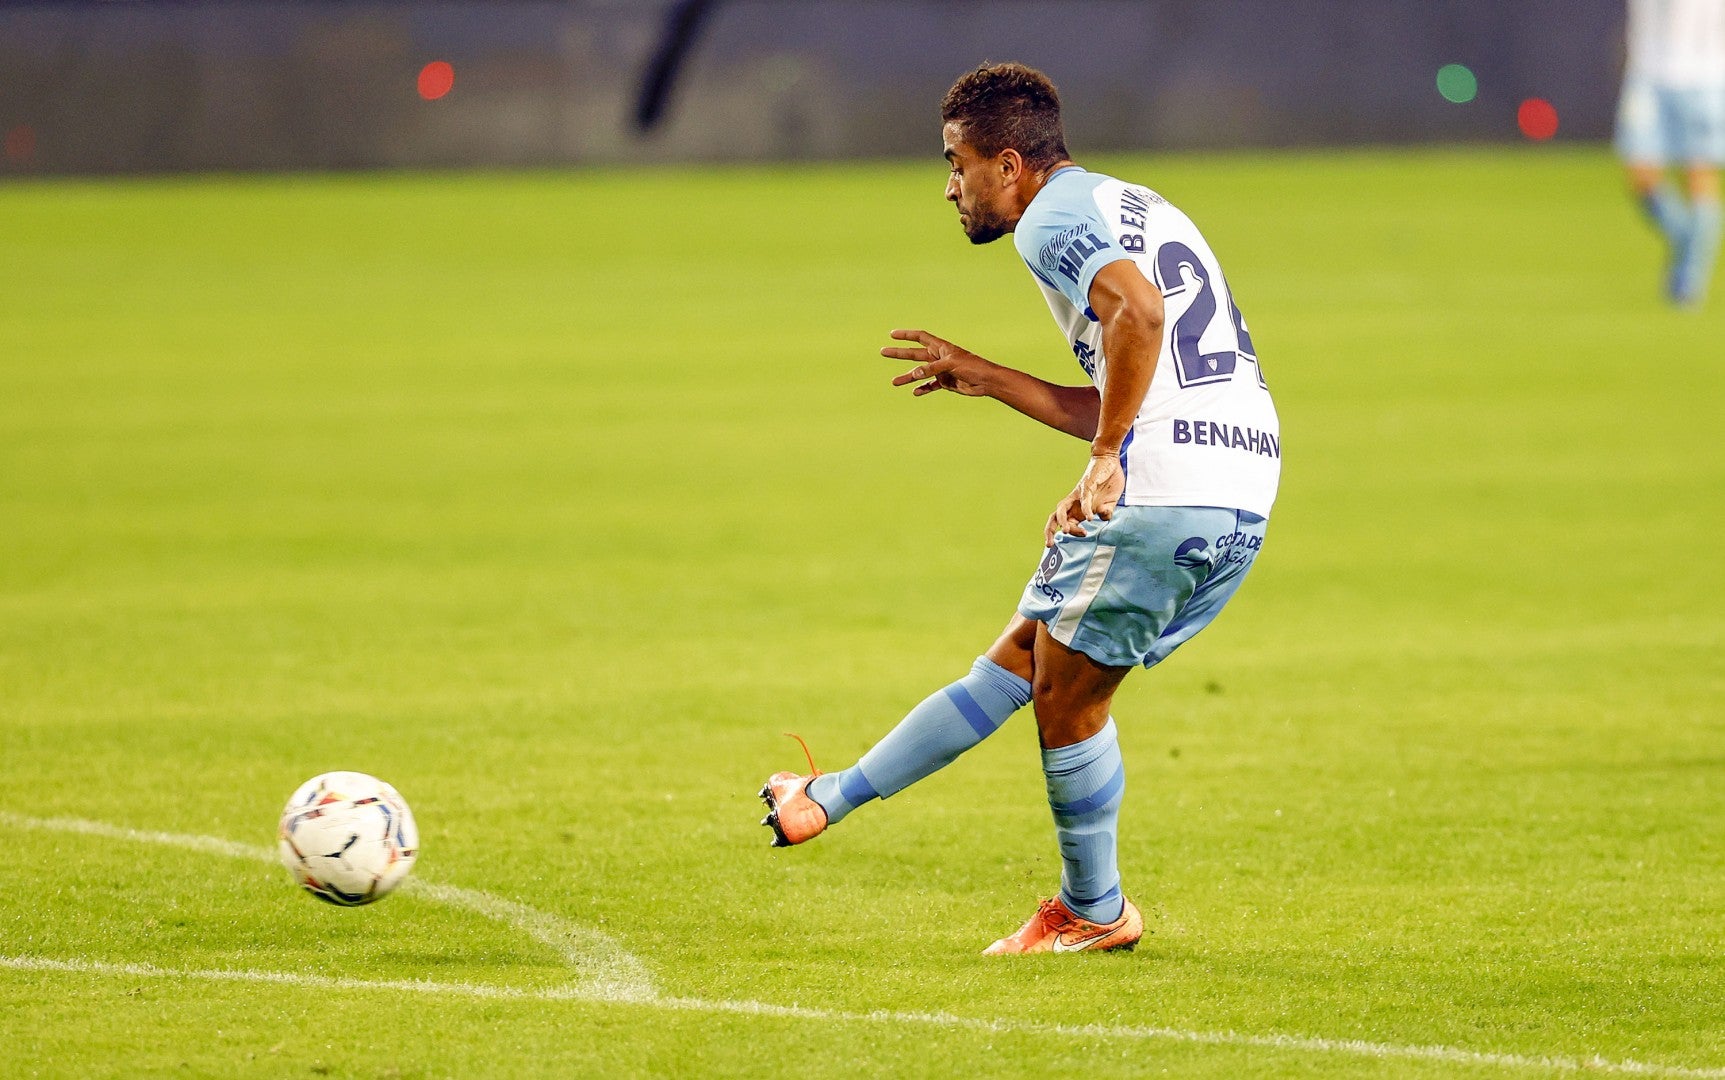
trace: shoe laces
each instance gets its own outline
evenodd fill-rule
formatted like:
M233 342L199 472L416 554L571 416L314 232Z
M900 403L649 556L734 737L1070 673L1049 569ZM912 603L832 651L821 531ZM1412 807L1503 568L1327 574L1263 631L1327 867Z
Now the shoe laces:
M806 743L801 736L794 733L785 732L784 735L797 741L801 747L809 764L810 772L811 777L822 775L822 771L816 767L812 755Z
M1043 900L1039 908L1039 915L1049 928L1057 932L1078 928L1085 923L1083 919L1065 908L1056 897Z

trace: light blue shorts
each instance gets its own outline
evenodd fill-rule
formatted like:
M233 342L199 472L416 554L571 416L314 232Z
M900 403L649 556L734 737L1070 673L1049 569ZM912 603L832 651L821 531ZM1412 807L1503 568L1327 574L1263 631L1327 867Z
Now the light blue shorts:
M1664 86L1646 80L1636 79L1625 82L1619 102L1614 145L1620 157L1628 163L1642 165L1725 164L1725 85L1711 88L1680 88Z
M1111 520L1086 522L1087 537L1057 536L1025 590L1018 609L1025 617L1045 623L1054 639L1108 666L1154 666L1212 621L1239 586L1262 546L1268 519L1249 512L1211 507L1117 506Z

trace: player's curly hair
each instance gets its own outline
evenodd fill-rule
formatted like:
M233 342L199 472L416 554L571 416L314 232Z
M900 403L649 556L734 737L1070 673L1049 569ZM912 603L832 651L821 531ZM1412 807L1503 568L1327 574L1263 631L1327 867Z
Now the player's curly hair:
M994 64L985 63L960 77L945 94L941 106L942 121L959 123L965 141L989 158L1008 148L1016 149L1031 169L1043 169L1067 158L1057 89L1045 73L1016 62Z

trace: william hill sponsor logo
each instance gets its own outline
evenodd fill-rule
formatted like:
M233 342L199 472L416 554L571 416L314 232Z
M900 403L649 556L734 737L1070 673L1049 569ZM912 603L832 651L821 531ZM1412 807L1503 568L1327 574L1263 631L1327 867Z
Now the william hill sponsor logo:
M1075 283L1079 281L1083 266L1090 257L1112 246L1108 241L1094 234L1088 225L1080 224L1061 231L1039 250L1039 264L1047 274L1059 272Z

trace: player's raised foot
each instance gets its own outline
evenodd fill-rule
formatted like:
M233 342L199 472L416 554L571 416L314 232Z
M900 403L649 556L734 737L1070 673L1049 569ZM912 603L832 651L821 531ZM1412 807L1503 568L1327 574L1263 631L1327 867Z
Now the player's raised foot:
M997 941L984 950L984 955L1002 955L1053 952L1132 950L1143 934L1143 921L1140 912L1129 900L1125 901L1121 916L1113 922L1105 924L1090 922L1071 912L1058 897L1041 902L1036 914L1015 933Z
M828 823L826 811L807 794L807 786L815 777L786 771L773 774L760 789L760 796L769 809L761 824L773 829L772 847L785 847L803 843L824 831Z
M807 793L808 784L823 773L816 767L806 742L798 735L787 732L786 736L796 740L802 748L809 765L810 774L800 775L787 771L772 774L760 790L759 794L769 811L760 823L773 831L772 847L785 847L803 843L824 831L829 822L826 810Z

